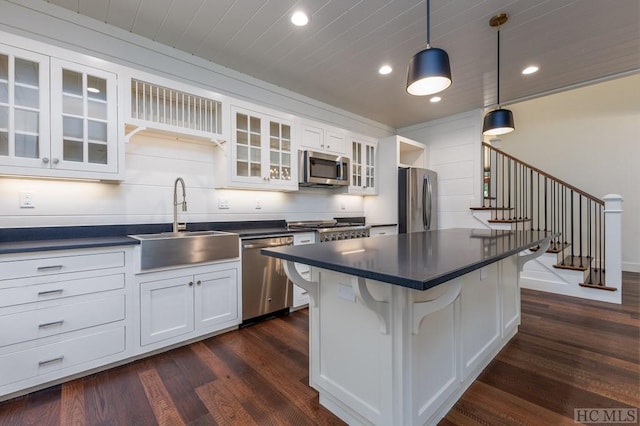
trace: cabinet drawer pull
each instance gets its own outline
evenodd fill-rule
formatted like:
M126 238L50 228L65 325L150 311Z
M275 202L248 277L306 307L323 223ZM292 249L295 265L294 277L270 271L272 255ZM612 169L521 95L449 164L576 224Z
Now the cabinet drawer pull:
M57 321L50 322L46 323L43 323L38 325L38 328L45 328L55 326L60 326L63 324L64 320L59 320Z
M301 275L306 275L310 273L310 271L309 270L301 272Z
M63 267L63 265L54 265L50 266L43 266L37 267L37 271L40 272L52 271L57 270L61 270Z
M52 295L61 294L63 293L63 289L57 289L55 290L51 290L38 292L38 296L48 296Z
M379 235L386 235L386 232L380 232Z
M58 356L58 357L47 360L37 362L39 366L43 366L58 362L62 362L64 358L64 356Z
M308 291L304 291L300 294L304 295L308 294Z
M307 240L301 240L300 243L302 244L306 243L310 243L312 241L309 239L305 239Z

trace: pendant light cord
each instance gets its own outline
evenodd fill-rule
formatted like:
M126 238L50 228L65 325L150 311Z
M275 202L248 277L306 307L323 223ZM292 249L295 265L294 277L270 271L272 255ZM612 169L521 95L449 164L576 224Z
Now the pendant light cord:
M426 0L426 4L427 12L426 16L427 18L427 48L430 48L430 0Z
M497 29L497 100L498 110L500 107L500 26L498 26Z

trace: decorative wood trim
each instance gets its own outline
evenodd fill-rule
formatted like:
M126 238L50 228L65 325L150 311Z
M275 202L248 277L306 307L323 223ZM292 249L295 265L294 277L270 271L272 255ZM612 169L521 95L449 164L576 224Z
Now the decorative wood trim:
M442 286L444 290L433 299L428 301L416 302L413 303L412 321L413 321L412 333L415 335L419 335L419 327L423 318L430 314L440 310L448 306L458 298L461 290L461 284L459 280L455 280L451 284Z
M548 236L538 247L540 248L538 250L530 253L531 254L520 255L517 257L518 269L521 273L525 263L531 260L541 256L543 253L547 251L550 246L552 236Z
M295 266L295 262L288 260L283 262L283 266L286 274L292 282L307 291L310 297L310 300L314 307L317 307L318 285L317 281L310 281L301 276Z
M390 311L389 302L379 301L372 296L367 287L365 278L361 277L352 276L352 287L357 296L366 307L377 315L379 320L379 330L381 334L388 334L389 330L389 323Z

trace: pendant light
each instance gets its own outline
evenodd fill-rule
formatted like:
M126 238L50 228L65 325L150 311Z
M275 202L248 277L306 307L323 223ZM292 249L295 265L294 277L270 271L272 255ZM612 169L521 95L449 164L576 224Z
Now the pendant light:
M514 123L512 111L500 107L500 26L508 21L508 15L503 13L495 16L490 19L490 27L497 27L497 109L491 111L484 117L483 132L484 135L492 135L490 136L500 135L512 132L514 129Z
M421 96L437 93L449 87L452 81L448 54L444 50L430 47L430 0L426 0L427 14L427 48L414 55L409 64L406 90L410 95Z

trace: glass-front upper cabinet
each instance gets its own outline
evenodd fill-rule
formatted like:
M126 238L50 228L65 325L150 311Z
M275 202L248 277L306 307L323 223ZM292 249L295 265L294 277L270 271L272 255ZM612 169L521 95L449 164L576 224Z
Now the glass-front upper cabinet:
M292 144L292 126L290 122L265 114L234 106L232 110L232 162L230 179L225 186L261 189L275 189L288 190L297 189L297 182L294 176L294 160Z
M373 195L377 194L376 169L376 157L377 141L370 140L359 137L352 137L351 142L352 146L351 151L352 156L351 161L351 180L349 189L349 193L364 195Z
M269 143L269 180L289 181L293 180L291 175L292 169L291 134L291 125L276 121L270 120L269 123L270 132Z
M49 62L48 57L8 46L0 44L0 164L18 167L48 167L49 145L49 93L48 76Z
M51 131L52 137L51 156L52 168L85 171L96 173L117 173L118 144L117 139L117 112L116 97L117 79L114 73L52 58L52 91Z

